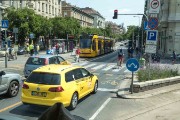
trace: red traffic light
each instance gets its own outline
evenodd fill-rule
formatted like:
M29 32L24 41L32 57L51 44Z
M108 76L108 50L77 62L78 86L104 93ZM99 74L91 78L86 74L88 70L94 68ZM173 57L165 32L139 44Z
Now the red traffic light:
M113 19L117 19L118 15L118 10L114 10L114 14Z

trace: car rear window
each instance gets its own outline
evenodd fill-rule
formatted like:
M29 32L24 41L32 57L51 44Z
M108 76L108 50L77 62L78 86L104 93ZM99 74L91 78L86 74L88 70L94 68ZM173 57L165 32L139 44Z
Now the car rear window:
M45 58L31 57L27 60L27 63L25 64L36 65L45 65L45 61L46 59Z
M59 74L45 73L32 72L28 78L27 78L26 82L31 83L39 84L54 85L60 85L60 80L61 78Z

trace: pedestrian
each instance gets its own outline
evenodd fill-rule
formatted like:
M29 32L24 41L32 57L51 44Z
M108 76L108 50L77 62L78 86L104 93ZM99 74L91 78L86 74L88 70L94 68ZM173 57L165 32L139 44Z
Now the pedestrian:
M176 54L174 50L173 51L172 58L173 56L172 60L172 64L175 64L176 58Z
M57 42L55 46L56 49L55 49L57 56L59 53L59 44Z
M76 57L75 61L78 62L79 62L79 58L80 52L79 46L76 51Z
M33 43L29 45L30 53L31 56L33 56L34 52L34 47Z
M124 58L124 54L121 48L118 52L118 68L121 67L122 67L123 60Z
M30 52L29 45L26 45L25 50L26 48L26 51L25 56L29 57Z
M8 60L9 62L11 58L12 59L13 58L12 51L13 53L13 49L11 45L9 48L8 46Z
M37 56L39 54L39 50L40 50L38 43L36 46L37 50L36 53L37 51Z

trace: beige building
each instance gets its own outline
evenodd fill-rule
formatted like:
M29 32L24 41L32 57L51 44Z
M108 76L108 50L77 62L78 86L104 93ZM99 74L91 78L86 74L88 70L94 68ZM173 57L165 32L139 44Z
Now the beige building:
M66 17L72 17L78 20L79 20L81 26L84 27L93 27L93 23L94 17L81 10L81 9L77 7L65 2L66 1L62 1L62 16L64 17L68 16Z
M159 14L152 15L150 16L154 16L158 18L158 23L159 21L158 28L158 44L157 48L159 53L163 54L166 56L171 56L174 49L177 54L180 54L180 0L160 0L160 9ZM151 15L148 13L149 7L149 0L146 0L145 9L146 10L145 13L149 16Z
M95 28L103 28L104 30L105 26L105 18L97 11L92 8L86 7L84 8L82 8L80 9L94 17L93 26Z
M52 18L57 16L61 16L62 15L61 4L61 0L0 0L1 1L0 4L0 17L1 15L0 19L2 19L2 14L4 9L8 7L22 8L27 7L31 8L32 9L38 14L43 16L47 18Z

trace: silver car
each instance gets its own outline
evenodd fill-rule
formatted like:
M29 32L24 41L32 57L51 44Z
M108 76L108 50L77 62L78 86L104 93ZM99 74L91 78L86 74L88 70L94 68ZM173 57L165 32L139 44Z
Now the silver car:
M10 97L13 97L17 95L18 94L21 81L21 76L19 74L11 73L5 73L4 71L0 71L0 95L5 94L6 94Z
M42 66L50 64L55 64L68 65L72 63L70 63L60 56L52 55L38 55L36 56L30 56L27 60L24 67L24 77L27 78L33 70L34 70Z

